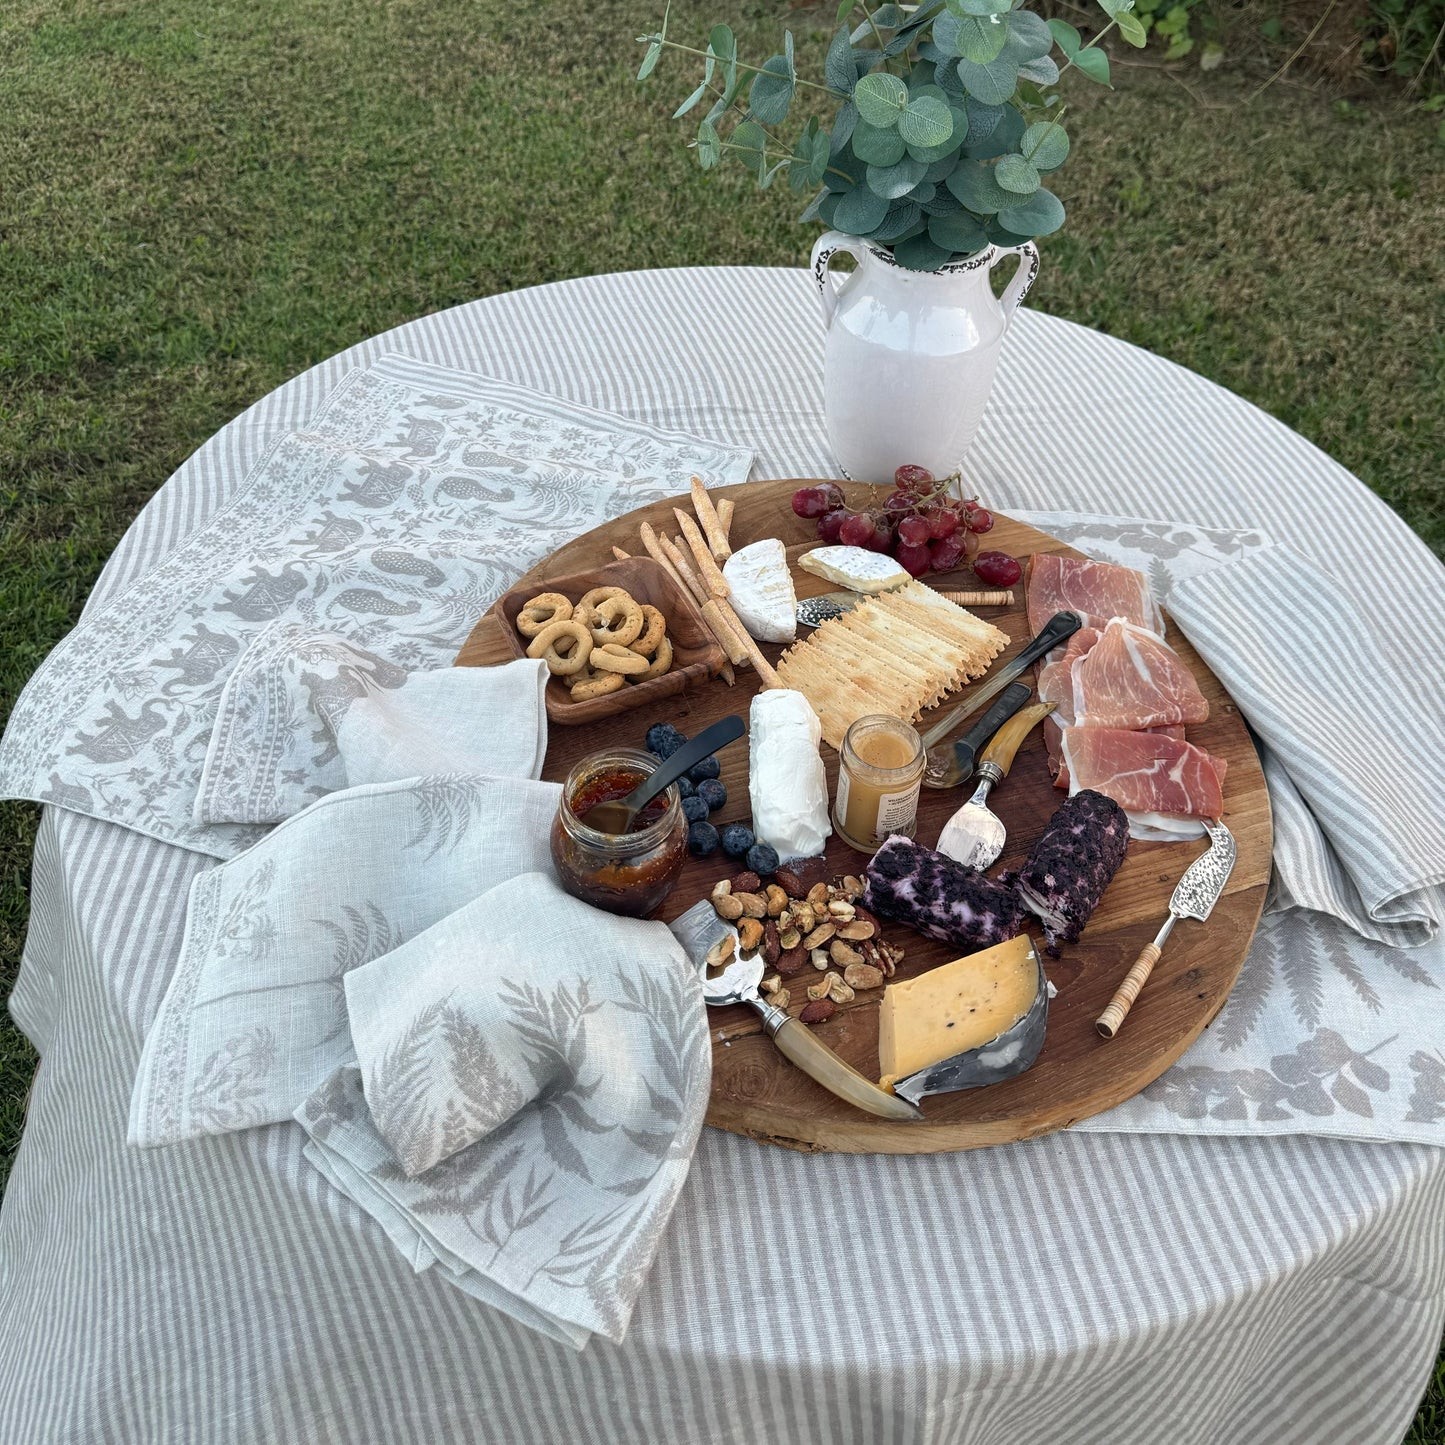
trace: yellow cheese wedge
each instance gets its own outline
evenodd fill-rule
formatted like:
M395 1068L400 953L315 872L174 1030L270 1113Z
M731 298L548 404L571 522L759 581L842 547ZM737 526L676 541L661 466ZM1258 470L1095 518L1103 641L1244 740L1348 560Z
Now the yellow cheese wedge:
M994 947L950 962L910 980L888 985L880 1009L879 1050L883 1086L993 1041L1019 1023L1033 1010L1041 992L1041 973L1032 942L1025 934Z

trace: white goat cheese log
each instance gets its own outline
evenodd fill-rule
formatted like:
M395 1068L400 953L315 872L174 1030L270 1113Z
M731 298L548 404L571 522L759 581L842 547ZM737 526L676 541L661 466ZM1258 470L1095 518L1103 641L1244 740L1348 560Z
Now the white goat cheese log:
M805 697L795 690L778 689L761 692L753 698L750 714L750 767L749 786L753 831L758 841L769 843L783 860L820 855L832 830L828 814L826 771L819 752L822 725Z

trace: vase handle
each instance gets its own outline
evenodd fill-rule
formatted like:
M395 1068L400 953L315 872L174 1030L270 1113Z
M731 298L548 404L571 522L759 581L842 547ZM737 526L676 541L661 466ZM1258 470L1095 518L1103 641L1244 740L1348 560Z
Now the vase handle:
M1000 300L1006 321L1011 320L1015 311L1033 285L1038 273L1040 261L1038 249L1031 240L1019 246L1006 248L996 247L989 263L989 270L1006 256L1017 256L1019 266Z
M836 306L839 288L830 278L829 269L832 258L838 251L846 251L861 264L865 254L863 242L859 238L831 229L819 237L812 250L810 263L813 276L818 288L826 331L831 324Z

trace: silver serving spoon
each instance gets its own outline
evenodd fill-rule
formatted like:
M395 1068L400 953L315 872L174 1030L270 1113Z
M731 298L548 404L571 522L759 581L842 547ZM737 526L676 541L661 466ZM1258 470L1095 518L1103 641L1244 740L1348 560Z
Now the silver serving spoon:
M986 806L991 789L1006 776L1019 747L1031 729L1056 709L1056 703L1035 703L1019 711L999 729L984 752L977 768L978 784L972 796L945 824L936 846L938 851L966 866L984 870L991 866L1001 854L1006 840L1005 824Z
M594 804L579 820L584 826L606 834L621 835L628 833L637 815L651 800L684 775L689 769L744 734L746 726L741 716L731 715L711 725L679 748L629 793L620 799L606 800Z

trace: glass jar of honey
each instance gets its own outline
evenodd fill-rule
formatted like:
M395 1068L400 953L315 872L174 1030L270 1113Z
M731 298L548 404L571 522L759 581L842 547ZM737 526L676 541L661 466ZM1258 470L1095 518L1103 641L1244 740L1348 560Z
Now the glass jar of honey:
M874 853L891 834L913 837L925 760L921 738L914 728L896 718L880 714L861 717L850 726L843 740L833 815L834 828L847 844L861 852Z
M686 858L687 825L675 783L647 804L637 816L630 832L621 835L601 832L580 821L592 805L625 797L657 768L658 759L651 754L634 749L618 748L587 756L573 767L564 785L550 839L552 858L564 891L608 912L635 917L648 917L662 904L676 882Z

